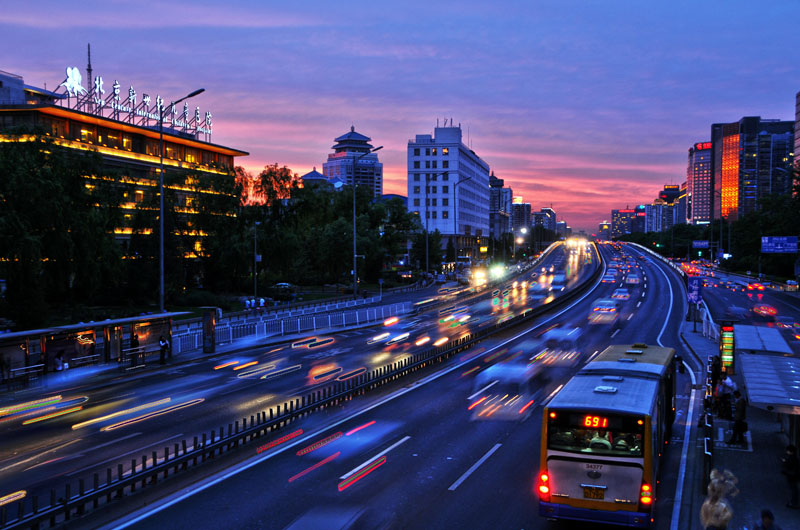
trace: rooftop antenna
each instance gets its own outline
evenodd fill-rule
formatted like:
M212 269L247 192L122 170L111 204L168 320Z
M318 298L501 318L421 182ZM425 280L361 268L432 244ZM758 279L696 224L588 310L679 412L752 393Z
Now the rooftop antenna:
M93 81L92 78L91 54L91 47L90 43L87 43L87 53L88 57L87 72L88 77L86 82L88 87L91 89ZM87 101L91 101L91 99L87 97Z

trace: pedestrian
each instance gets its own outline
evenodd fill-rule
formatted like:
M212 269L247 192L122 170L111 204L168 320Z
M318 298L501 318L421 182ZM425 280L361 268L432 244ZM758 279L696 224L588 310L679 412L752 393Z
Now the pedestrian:
M790 492L790 499L786 506L795 509L800 509L800 501L798 498L798 483L800 480L800 463L797 456L797 447L794 445L788 445L785 450L785 454L781 461L781 472L786 478Z
M729 471L720 472L715 469L711 471L708 489L708 495L701 508L700 517L704 530L725 530L733 515L733 511L726 497L727 495L734 496L739 492L735 485L738 479Z
M730 445L737 444L745 444L744 434L749 429L746 420L746 402L740 391L738 389L733 392L734 400L733 404L734 408L733 420L734 420L731 439L725 443Z
M763 509L761 512L761 523L756 525L753 530L783 530L779 526L774 523L775 519L773 513L768 509Z
M60 372L64 370L63 350L62 350L57 353L57 354L55 358L55 371Z
M732 394L737 388L736 383L723 371L718 388L718 418L731 420L731 408Z
M137 334L133 333L130 341L130 345L131 365L136 366L138 361L139 351L139 339Z
M160 364L165 364L166 360L167 353L169 349L169 342L165 339L163 335L159 337L160 355Z

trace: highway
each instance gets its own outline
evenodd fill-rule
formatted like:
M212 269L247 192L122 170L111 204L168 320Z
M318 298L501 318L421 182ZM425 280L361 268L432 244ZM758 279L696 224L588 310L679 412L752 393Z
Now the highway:
M194 527L279 528L340 528L348 520L358 519L355 528L544 528L550 525L538 516L533 480L538 469L542 403L587 360L611 343L642 342L674 347L683 354L677 335L686 311L684 290L679 279L664 264L642 256L637 250L625 249L643 281L629 286L630 299L622 303L621 313L615 323L587 325L595 298L605 298L624 285L625 272L612 283L596 282L594 289L566 308L526 326L498 335L452 360L420 380L353 401L321 422L312 416L289 427L303 430L303 434L163 499L114 523L137 528ZM549 365L534 404L517 420L474 419L470 407L480 389L475 388L475 376L487 366L517 356L529 356L539 351L538 335L555 324L583 330L579 342L582 355L571 362ZM676 428L657 493L657 528L669 528L679 468L683 428ZM686 416L691 381L688 375L679 376L679 418ZM602 250L608 259L617 252L607 247Z
M334 380L344 380L366 370L372 370L403 359L442 339L456 337L553 299L549 289L549 274L541 274L544 287L534 287L530 270L520 275L516 289L511 278L496 290L490 288L464 302L448 302L418 316L408 316L391 325L357 329L281 344L257 346L231 356L216 356L192 363L177 365L168 370L128 377L122 375L111 383L96 388L89 380L56 395L46 394L41 404L14 403L23 410L16 410L6 403L0 409L0 496L20 490L48 499L52 488L63 488L63 483L84 478L89 484L95 471L103 477L110 466L116 477L118 464L128 474L133 458L141 465L141 456L159 452L186 439L191 450L193 437L273 407ZM586 256L569 257L561 247L544 258L541 267L569 271L569 286L589 275L597 265L597 257L585 266ZM307 419L312 424L326 422L323 415ZM444 288L440 297L452 296ZM523 281L531 284L530 289L521 285Z

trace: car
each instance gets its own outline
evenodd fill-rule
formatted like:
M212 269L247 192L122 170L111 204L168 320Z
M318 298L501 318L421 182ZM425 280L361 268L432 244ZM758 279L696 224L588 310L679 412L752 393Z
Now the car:
M592 310L589 314L588 319L590 324L600 324L615 323L619 313L616 302L614 300L606 299L597 299L593 305Z
M528 364L523 362L507 362L493 365L478 373L475 379L468 409L471 413L471 420L509 420L514 421L526 419L531 413L534 400L541 392L543 373L543 367L541 363Z
M630 294L627 289L621 288L620 289L616 289L611 296L612 299L621 300L629 300L630 298Z
M754 290L763 291L765 288L763 284L756 282L752 282L747 284L747 289L750 290Z
M626 279L625 282L628 284L638 284L642 281L641 280L638 275L634 274L629 274Z
M756 304L752 309L752 311L760 315L765 316L774 316L777 314L777 310L772 306L768 304Z
M778 316L775 322L776 326L783 329L790 329L800 331L800 324L791 317L785 316Z
M613 276L609 275L604 275L601 281L603 283L614 283L616 280L617 279Z

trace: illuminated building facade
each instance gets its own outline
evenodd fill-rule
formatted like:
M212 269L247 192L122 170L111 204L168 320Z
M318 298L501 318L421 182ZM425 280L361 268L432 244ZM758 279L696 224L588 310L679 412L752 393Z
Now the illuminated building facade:
M383 193L383 182L382 165L379 161L377 153L371 153L373 146L368 142L372 139L355 131L352 125L350 131L335 139L336 144L332 148L335 152L328 155L328 159L323 165L323 175L333 182L341 180L345 185L351 186L355 180L356 186L364 186L371 189L373 197L380 197Z
M797 92L796 96L795 119L795 126L794 145L793 156L800 158L800 92ZM797 166L797 159L795 159L795 163Z
M608 221L604 221L599 223L598 227L597 240L609 240L611 231L611 225Z
M712 175L712 160L713 146L711 142L699 142L689 149L686 179L686 221L690 224L706 224L710 222L712 217L713 194Z
M556 231L556 213L553 208L546 207L540 209L541 224L545 229L550 230L554 232Z
M464 248L468 254L477 248L478 237L490 235L490 167L473 150L462 142L462 130L460 124L455 126L436 127L433 135L427 134L416 135L415 139L409 140L407 149L408 193L408 210L420 216L421 224L431 232L438 230L443 236L443 246L447 239L454 239L455 250L461 255Z
M531 225L531 204L522 202L514 202L512 206L511 223L513 232L517 233L523 228L529 228Z
M735 220L746 214L757 210L759 199L774 194L785 194L791 192L794 139L794 121L765 120L758 117L745 117L737 122L712 125L714 192L714 219Z
M117 106L121 109L130 109L129 113L119 110L103 112L106 105L113 105L115 95L110 93L108 101L102 99L102 77L89 92L80 85L80 75L73 79L70 90L86 95L81 99L71 93L57 93L24 85L22 77L0 71L0 141L24 141L26 136L17 136L22 131L46 136L57 146L77 152L97 152L100 156L104 166L122 189L122 225L115 229L115 237L126 251L132 236L157 234L158 207L151 204L157 204L160 156L159 127L152 125L152 110L141 106L128 106L128 100ZM164 129L165 196L169 193L170 201L168 205L182 220L180 232L173 235L180 238L185 258L195 258L203 248L203 232L193 227L199 204L205 196L220 195L217 179L234 179L234 158L248 153L197 139L203 135L210 136L211 114L206 112L206 127L194 121L190 124L175 118ZM137 212L145 212L150 219L146 228L135 228L134 219ZM101 177L87 175L86 188L91 189L92 179ZM235 215L228 211L211 213L223 215Z
M636 216L636 210L628 208L626 209L618 209L612 210L611 230L610 232L612 240L618 238L626 234L632 233L633 222Z

